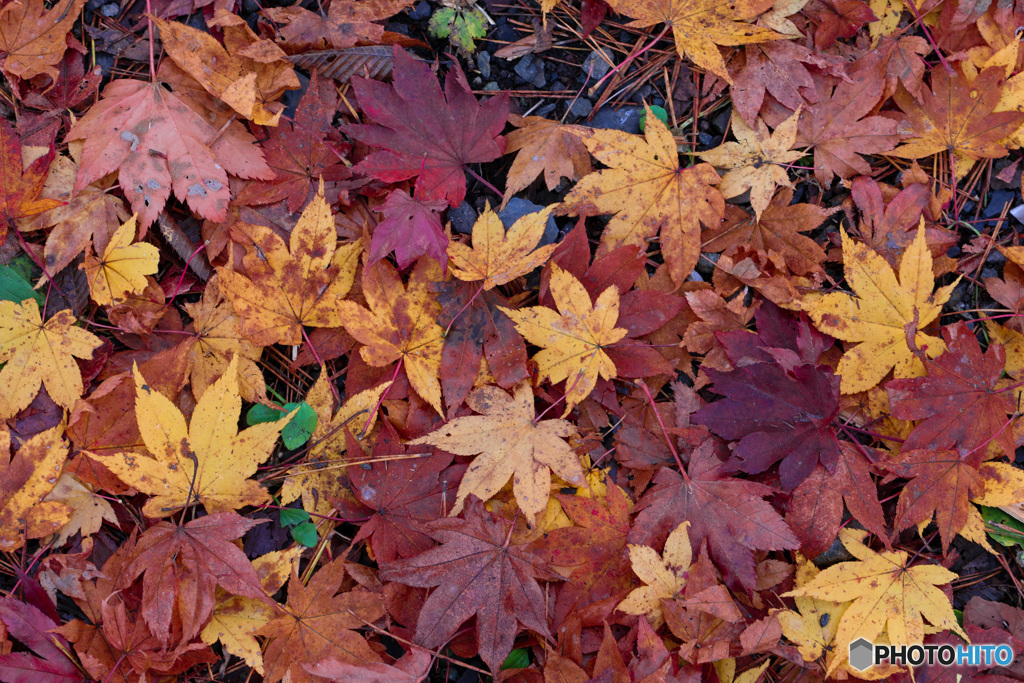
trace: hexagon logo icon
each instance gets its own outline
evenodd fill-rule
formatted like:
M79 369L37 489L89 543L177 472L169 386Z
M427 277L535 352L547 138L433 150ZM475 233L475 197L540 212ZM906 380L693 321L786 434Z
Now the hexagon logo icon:
M859 638L849 644L849 662L852 667L859 671L863 671L869 668L873 665L873 645L867 640L863 638Z

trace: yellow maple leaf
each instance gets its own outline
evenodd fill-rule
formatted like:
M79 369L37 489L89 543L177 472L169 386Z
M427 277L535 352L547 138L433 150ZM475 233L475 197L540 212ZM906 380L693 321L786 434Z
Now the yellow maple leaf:
M920 331L936 319L958 281L934 291L932 259L926 243L923 218L917 235L902 257L898 282L893 270L883 258L864 244L854 241L842 230L842 238L845 275L854 295L838 292L826 294L812 303L807 311L819 330L845 342L861 342L844 353L837 370L841 377L841 393L848 394L866 390L876 385L893 369L897 378L920 376L924 373L923 365L907 344L907 325L915 325L915 344L930 357L936 357L945 350L943 340Z
M586 176L569 192L564 201L567 211L575 215L586 213L613 214L601 238L599 254L623 245L644 245L660 233L661 250L673 281L679 285L689 274L699 259L701 224L711 228L719 224L725 210L724 198L713 186L721 180L711 165L703 163L687 168L680 168L677 146L670 131L648 108L645 138L616 130L588 129L578 133L592 155L609 168Z
M241 658L260 674L264 675L264 663L260 645L253 633L270 622L277 615L278 609L270 602L242 596L232 595L218 587L217 600L210 622L205 626L200 635L203 641L209 645L219 641L226 651ZM297 571L299 558L303 550L300 545L289 549L271 552L254 559L252 564L268 596L272 596L284 586L293 570Z
M238 360L233 358L222 376L200 397L188 427L182 413L172 401L148 386L136 365L134 372L136 391L135 414L143 441L152 459L129 451L105 455L88 454L109 468L121 481L151 496L142 510L148 517L166 517L193 503L202 504L209 513L228 511L248 505L258 505L270 501L269 493L257 482L248 479L270 455L281 431L296 411L275 422L258 424L239 432L237 426L241 410L237 376Z
M390 263L382 261L363 271L362 287L369 309L349 301L340 301L337 310L347 331L364 346L359 349L363 360L377 368L399 361L415 391L443 416L439 375L444 331L436 321L440 308L428 290L428 283L441 279L438 263L431 259L421 259L413 269L407 287L403 285L398 273Z
M41 384L45 386L48 394L55 403L70 410L83 391L82 375L74 358L91 359L93 350L103 343L100 339L87 331L73 325L76 321L70 310L62 310L43 323L38 306L33 299L20 302L0 301L0 363L7 363L0 372L0 418L10 418L29 405L38 392Z
M126 294L135 294L141 292L147 285L146 276L157 272L159 265L159 251L155 245L141 242L132 244L137 231L137 213L112 234L101 259L96 258L91 249L87 250L81 267L86 273L92 299L99 305L113 305L123 302Z
M838 563L824 570L804 586L784 594L783 597L809 597L837 603L852 602L840 619L834 640L835 650L841 655L830 662L828 670L829 675L843 663L850 642L860 637L872 641L886 628L892 645L922 644L925 634L925 619L935 629L949 629L967 641L967 636L959 625L949 600L939 587L956 579L958 575L938 565L926 564L911 566L908 554L902 551L876 553L861 542L864 533L842 528L839 533L840 540L857 561Z
M800 653L805 662L813 662L818 660L827 652L833 652L832 644L842 616L852 602L832 602L806 596L799 596L794 599L797 610L782 610L776 612L784 636L797 645ZM796 588L803 588L817 577L820 571L814 564L802 555L797 554Z
M59 425L35 435L20 446L16 454L11 454L11 435L4 424L0 429L0 551L11 552L23 546L25 539L39 538L54 533L69 520L70 511L64 503L57 501L44 501L45 496L52 490L60 475L68 452L67 442L62 438L63 426Z
M537 515L545 511L550 494L552 470L572 486L585 486L586 478L577 455L564 439L577 435L575 427L568 421L560 419L536 421L533 392L527 381L516 386L514 397L495 386L482 387L470 393L466 400L467 405L479 415L456 418L438 430L409 443L416 444L429 444L458 455L476 456L463 477L451 515L456 515L462 510L466 497L473 494L485 501L492 497L512 478L514 498L528 521L534 525Z
M191 389L197 401L222 374L233 356L238 358L239 385L240 396L246 401L263 403L267 400L263 374L257 364L262 354L262 348L254 345L241 334L241 323L230 302L226 300L218 283L220 278L215 274L208 282L200 301L193 303L185 303L184 308L192 319L193 338L182 342L188 346L188 355Z
M240 115L258 125L276 126L284 109L283 103L275 102L286 90L300 88L300 82L284 51L271 41L259 39L241 18L220 9L208 24L223 28L225 41L224 47L210 34L181 23L152 18L159 28L162 44L170 57L208 92L223 101Z
M549 207L541 211L523 216L506 231L498 215L488 206L474 224L472 232L472 247L451 240L447 250L453 275L463 281L483 281L481 287L486 290L505 284L531 271L546 262L557 245L553 244L536 247L543 235L549 215L554 207Z
M747 125L734 107L732 114L731 129L736 140L699 154L700 158L718 168L728 168L717 188L726 199L736 197L750 190L750 202L758 221L770 203L777 186L793 187L787 171L781 164L789 164L803 156L803 151L791 151L796 139L797 127L801 110L800 107L771 133L763 121L756 119L753 128Z
M329 374L322 365L320 375L304 400L317 413L317 424L309 441L310 445L304 461L289 470L279 495L284 506L301 497L304 509L311 514L329 516L333 508L329 499L354 500L345 479L347 464L345 430L361 441L372 443L372 432L378 415L373 412L378 402L391 383L387 382L350 397L336 412L332 410L333 396L329 383ZM322 520L316 519L318 527Z
M89 484L85 484L73 474L66 472L61 475L53 489L45 496L44 501L62 503L68 508L69 516L68 520L56 533L55 547L62 547L70 536L80 532L83 538L96 533L106 521L119 528L115 512L109 502L103 496L96 494L96 488Z
M743 21L755 18L772 6L775 0L735 0L726 3L715 0L611 0L608 4L617 12L637 19L626 26L644 28L663 22L672 29L677 51L680 57L690 59L698 66L716 75L731 84L731 80L718 46L733 46L786 38L774 31Z
M585 287L570 273L552 264L550 289L559 312L541 306L515 310L499 307L515 324L518 330L528 342L543 348L533 358L538 366L540 380L547 378L556 383L566 381L566 406L563 416L591 393L599 377L612 380L617 373L614 363L602 348L615 344L627 334L627 329L615 327L619 313L619 293L615 285L605 289L593 305Z
M632 544L628 545L631 564L634 572L645 585L632 591L618 606L618 610L630 615L645 615L653 628L657 629L664 621L661 601L675 598L682 592L692 560L692 550L688 535L689 522L683 522L670 534L665 543L664 551L661 556L651 547Z
M325 199L322 182L319 191L303 212L291 233L289 247L269 228L249 225L242 227L249 251L243 259L245 275L226 268L218 268L221 288L231 301L240 319L242 332L256 346L267 346L277 343L291 345L301 344L303 337L302 326L321 327L341 327L338 304L352 287L362 247L361 241L338 246L333 216Z

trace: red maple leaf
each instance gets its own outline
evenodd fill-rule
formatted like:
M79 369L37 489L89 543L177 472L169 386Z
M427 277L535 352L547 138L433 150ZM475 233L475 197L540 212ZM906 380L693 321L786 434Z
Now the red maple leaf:
M416 629L416 643L429 650L444 645L467 619L476 614L476 630L479 655L495 672L511 651L520 626L527 628L542 636L549 637L544 594L537 580L560 580L538 557L524 547L509 544L510 527L486 509L478 498L469 496L463 518L442 518L430 524L427 532L442 545L414 557L384 565L380 573L380 579L417 587L437 587L427 599L420 612Z
M706 540L711 558L720 570L727 586L752 592L757 581L753 550L799 549L800 543L775 509L762 498L777 492L769 486L728 476L728 469L716 453L716 445L713 439L707 439L693 451L685 474L666 467L661 468L654 477L654 486L637 502L635 523L629 538L631 543L656 546L664 542L669 533L685 521L690 521L689 537L694 548Z
M0 123L0 189L0 241L5 238L9 227L14 219L32 216L62 205L58 200L38 198L55 155L52 139L49 143L49 151L32 162L27 168L23 167L21 142L14 129L7 121L3 119Z
M399 269L404 269L421 256L430 255L446 269L448 239L443 230L439 214L447 207L447 202L423 200L412 197L400 189L389 194L383 204L373 210L386 216L373 230L367 268L394 251Z
M993 343L983 355L979 342L965 322L959 322L941 329L948 350L937 358L926 363L927 377L892 380L886 386L893 417L904 420L921 420L902 446L904 451L920 449L959 449L978 452L971 459L976 466L984 459L987 443L993 441L1012 459L1015 451L1013 431L1007 424L1007 415L1016 411L1012 392L1000 391L1000 380L1006 360L1004 347Z
M500 134L506 123L509 111L509 98L503 93L481 104L473 95L461 67L456 62L446 80L444 92L427 65L396 45L394 49L393 85L386 85L372 79L352 78L359 105L374 123L344 126L343 131L365 144L387 151L373 153L358 164L354 169L386 182L396 182L416 177L415 192L418 199L425 201L444 200L454 207L462 203L466 194L464 169L467 164L492 161L504 153L506 142Z

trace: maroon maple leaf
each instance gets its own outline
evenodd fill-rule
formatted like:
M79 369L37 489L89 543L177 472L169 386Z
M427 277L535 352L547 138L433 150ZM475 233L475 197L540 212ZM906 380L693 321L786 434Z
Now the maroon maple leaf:
M479 499L469 496L463 518L441 518L429 525L428 533L442 545L411 558L384 565L380 573L380 579L417 587L437 587L429 596L421 609L416 628L416 643L429 650L444 645L467 619L476 614L476 630L479 655L496 672L511 651L520 625L544 637L550 637L547 621L545 595L536 579L561 580L537 556L522 546L509 545L509 526L486 509Z
M385 217L373 231L367 268L394 251L399 269L404 269L421 256L430 255L446 269L448 239L443 230L439 214L447 207L447 202L423 200L412 197L400 189L390 193L382 205L374 208L374 212L383 213Z
M717 455L715 441L709 438L693 451L685 474L666 467L661 468L654 477L654 486L637 502L635 523L629 537L630 543L657 546L665 541L669 533L685 521L690 521L689 537L694 548L706 540L711 558L721 571L726 584L735 589L753 590L757 581L753 550L799 549L800 544L781 516L764 498L776 492L773 488L756 482L730 477L727 468Z
M396 182L416 177L415 192L418 199L425 201L445 200L453 207L462 203L466 195L465 168L467 164L492 161L504 153L506 141L500 134L506 123L509 111L509 98L503 93L481 104L473 95L461 67L455 63L446 80L444 92L427 64L395 45L394 54L393 86L372 79L352 78L358 102L373 124L347 125L341 130L367 145L385 150L371 154L353 169L386 182Z
M927 377L892 380L886 386L893 417L904 420L921 420L902 446L904 451L920 449L961 449L965 451L976 451L971 459L977 466L984 458L986 449L982 446L992 440L1012 459L1015 451L1013 434L1007 423L1007 415L1016 411L1011 392L1000 391L1000 380L1006 360L1004 347L993 343L984 354L977 340L965 322L959 322L941 329L948 350L937 358L926 363Z

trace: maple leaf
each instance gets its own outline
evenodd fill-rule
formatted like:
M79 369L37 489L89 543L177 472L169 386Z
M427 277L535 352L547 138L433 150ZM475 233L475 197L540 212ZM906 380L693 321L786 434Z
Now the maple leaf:
M724 198L729 199L749 191L751 205L758 220L769 205L777 186L792 187L788 173L781 165L791 163L803 156L803 151L791 151L795 143L800 112L799 106L796 112L777 127L773 133L769 133L766 125L758 119L752 128L742 119L737 109L733 109L730 128L737 142L727 142L713 149L697 154L700 158L716 167L729 169L722 177L718 187Z
M39 75L47 75L56 80L58 76L57 68L68 46L65 38L78 19L85 0L65 0L48 9L44 3L20 0L7 3L0 11L0 56L3 60L2 69L9 78L29 79Z
M70 310L61 310L43 323L37 303L30 299L17 303L0 300L0 362L7 363L0 372L0 418L10 418L29 405L43 384L52 401L69 410L84 391L82 374L73 357L88 359L103 342L91 333L74 325L76 321Z
M146 275L157 273L159 262L159 251L156 246L140 242L131 244L136 235L137 213L111 235L101 259L97 259L91 250L86 253L85 260L81 267L87 274L91 297L98 305L114 305L123 302L126 294L134 294L143 290L147 285Z
M790 204L794 192L787 188L779 192L759 217L752 217L741 209L732 205L727 206L725 218L722 224L703 233L702 251L711 253L724 252L747 245L765 253L774 252L782 256L789 271L796 275L807 275L822 272L822 264L826 256L825 251L812 239L800 234L817 228L839 207L828 209L812 204Z
M444 331L436 322L438 306L427 290L427 282L437 277L437 263L420 259L410 275L408 286L404 286L393 266L383 261L363 270L362 287L369 309L349 301L342 301L337 304L337 312L349 334L364 345L360 350L361 357L370 365L380 368L399 360L413 389L442 415L441 392L437 378L440 365Z
M131 217L124 208L124 201L104 189L104 184L88 186L73 195L73 188L79 164L71 157L57 156L51 165L40 195L61 205L37 214L31 218L15 220L16 225L21 232L40 229L49 231L43 253L45 265L51 274L57 274L70 264L91 242L97 251L105 250L112 234ZM15 186L12 180L7 186Z
M175 196L204 218L220 222L226 218L229 199L228 173L245 178L266 178L272 174L261 155L244 133L222 134L161 81L148 82L121 79L110 82L103 91L103 96L72 128L65 141L84 140L84 148L74 191L79 191L108 174L117 171L121 188L139 219L143 231L155 220L173 191Z
M630 558L627 549L627 536L631 526L629 514L631 502L620 488L612 484L607 487L604 501L575 495L554 494L565 513L575 526L555 529L547 533L532 546L556 571L571 570L566 583L559 587L555 605L554 623L562 623L571 611L580 610L581 614L594 603L611 600L615 602L633 585L629 575Z
M580 138L581 127L554 122L539 116L528 116L522 117L512 114L509 121L517 128L506 136L507 142L506 154L517 153L508 172L505 193L506 200L525 189L543 173L546 187L553 192L564 178L574 181L586 176L592 169L589 153Z
M399 558L412 557L433 547L434 543L422 529L422 525L437 518L446 503L442 498L441 475L451 461L451 456L439 452L418 458L413 455L408 459L386 459L391 455L407 455L391 422L383 421L383 427L374 444L373 457L368 469L353 467L349 469L350 485L356 500L374 512L362 526L352 543L368 538L375 560L380 564L392 562ZM361 453L352 434L348 433L348 453Z
M219 589L217 602L210 620L200 634L203 642L210 644L219 641L225 650L241 658L261 675L266 673L260 645L253 633L267 624L278 614L276 605L268 601L233 595ZM252 564L267 595L274 595L282 588L296 567L303 547L296 546L287 550L270 552L254 559Z
M683 522L669 535L665 543L663 555L659 556L656 550L648 546L629 544L629 554L633 570L645 585L632 591L618 606L617 610L634 615L646 615L651 626L656 629L663 623L664 617L661 605L662 601L675 598L683 589L692 559L692 552L688 535L689 522Z
M901 447L904 452L924 448L940 450L958 448L964 451L978 452L978 460L985 454L984 446L992 441L1011 457L1015 450L1012 430L1006 428L1007 415L1015 412L1013 393L1001 390L1001 379L1006 361L1005 351L1000 344L991 344L984 354L972 331L962 321L942 328L942 335L947 351L925 365L928 373L926 377L894 380L886 384L893 418L920 421Z
M279 31L279 38L291 52L301 53L329 46L338 50L351 47L362 41L372 44L380 43L384 36L384 28L376 22L388 19L409 5L411 0L347 0L332 3L326 17L298 6L266 8L265 12L270 19L284 25Z
M26 539L39 538L55 532L69 520L71 510L60 501L43 501L53 488L62 470L68 451L67 443L62 437L62 428L58 426L39 433L22 444L16 454L11 453L11 434L5 425L0 431L0 467L3 483L0 487L0 550L11 552L22 547Z
M772 5L771 0L738 0L724 5L710 0L614 0L608 3L615 11L637 19L626 26L644 28L663 22L672 29L679 58L690 58L697 66L714 74L731 84L732 80L727 71L718 46L750 44L785 38L774 31L744 21L758 16Z
M892 368L897 378L921 375L921 362L907 344L908 335L913 332L916 345L931 357L939 355L945 348L942 340L919 331L937 318L957 282L933 292L932 258L926 246L923 218L915 240L903 254L898 282L894 271L882 257L864 245L854 241L842 230L843 254L846 278L855 295L837 292L825 294L810 305L807 311L818 329L840 340L861 343L845 352L837 368L843 394L855 393L876 386ZM915 327L908 333L908 324Z
M737 441L733 453L740 471L751 473L763 472L781 459L779 474L784 489L791 490L807 477L819 461L833 472L840 454L833 424L839 413L839 379L827 366L803 364L788 368L778 363L748 362L729 373L709 368L704 371L714 384L714 391L727 398L707 404L690 418L693 424L704 425L723 438Z
M991 67L980 72L972 82L960 71L950 75L944 68L932 70L930 91L922 88L920 102L903 89L898 89L894 95L894 101L906 115L914 137L892 152L894 156L910 159L918 159L941 152L948 152L955 167L957 179L965 176L976 160L983 158L997 158L1005 156L1008 152L1001 140L1012 133L1024 123L1024 113L1015 111L993 112L999 102L1004 70L998 67Z
M627 329L614 327L619 315L619 295L617 287L611 286L604 290L593 304L585 288L573 275L552 264L551 291L559 312L546 307L533 307L517 310L503 308L499 309L511 319L526 340L543 348L532 359L538 364L539 379L548 379L553 382L566 381L566 407L562 417L591 393L599 376L609 380L617 375L615 365L604 349L626 337Z
M211 94L223 101L243 117L258 125L276 126L285 107L275 101L287 90L300 88L300 82L284 52L268 40L260 41L240 17L219 10L210 24L224 28L225 48L211 35L182 23L152 18L160 31L161 43L169 56Z
M245 224L241 227L248 251L243 259L245 275L228 268L217 268L220 286L230 300L239 317L243 334L254 344L264 347L276 343L297 345L303 342L303 326L320 327L339 327L343 323L338 304L352 287L362 247L361 241L338 245L332 212L324 197L322 183L320 190L303 212L290 234L288 247L276 233L266 227Z
M23 164L23 156L21 143L14 128L4 119L0 124L0 179L3 189L0 193L0 238L6 238L8 227L16 219L33 216L62 205L61 201L48 198L40 198L49 169L55 155L54 147L50 145L48 152L33 160L26 168ZM20 3L10 3L8 7Z
M75 663L69 656L70 646L62 636L52 632L60 625L37 607L11 597L0 598L0 628L4 633L4 641L8 633L29 648L35 653L20 652L0 654L0 677L13 683L26 683L33 680L42 683L77 683L85 680Z
M806 66L814 66L834 74L838 67L836 60L828 55L815 52L793 41L781 40L745 46L745 66L733 76L734 82L730 90L734 106L745 121L751 122L756 119L764 101L765 93L770 94L784 106L794 111L803 104L817 102L818 98L815 82Z
M893 149L899 141L897 122L882 116L869 116L882 96L884 85L881 61L865 58L848 67L849 80L840 81L833 91L827 89L818 103L807 106L800 118L797 140L797 146L814 148L815 175L821 183L829 184L835 175L845 178L862 174L869 175L871 168L861 155L877 154Z
M462 203L466 195L464 168L467 164L491 161L505 153L506 140L500 134L507 120L509 103L508 94L502 93L481 104L473 95L461 67L456 62L446 78L444 93L427 64L416 59L396 44L394 48L393 86L360 77L351 79L358 102L374 124L346 125L342 129L345 133L368 145L388 150L371 154L353 169L386 182L396 182L416 177L415 196L422 201L447 201L453 208Z
M263 350L253 344L241 334L241 320L225 297L218 283L219 277L216 275L208 281L202 297L198 302L182 304L191 319L191 331L193 336L181 344L187 349L191 390L197 400L222 376L232 358L237 358L239 393L244 401L261 402L267 398L263 374L257 364Z
M599 253L604 253L620 245L645 245L660 232L661 248L673 281L679 285L691 271L699 258L701 225L710 228L718 225L725 210L724 198L713 186L721 180L710 164L698 164L689 168L680 168L676 143L670 131L652 114L648 113L645 138L614 130L594 129L581 133L583 141L593 156L611 168L587 175L565 196L565 209L575 215L586 213L614 213L602 235Z
M104 521L120 528L114 509L106 499L96 491L96 487L86 484L69 472L64 472L57 481L52 490L44 497L43 501L60 503L67 507L70 516L56 533L55 547L63 546L71 536L77 533L86 538L99 531Z
M839 458L833 473L819 465L794 489L786 521L802 544L802 550L813 557L828 549L835 539L844 518L844 504L855 519L889 546L884 514L878 498L878 491L869 469L870 464L864 454L872 451L866 447L855 445L847 441L839 441Z
M507 524L485 509L479 499L471 498L467 504L463 518L447 518L434 521L427 528L429 534L442 545L414 557L385 565L380 572L380 579L417 587L437 587L426 600L420 612L416 628L416 643L425 648L436 648L447 642L466 620L476 614L476 631L479 656L495 672L511 651L520 626L550 639L543 592L536 580L559 580L533 553L521 546L510 544Z
M843 528L838 534L845 547L858 560L834 565L824 570L804 586L783 594L783 597L809 597L836 603L853 601L840 619L834 641L836 651L841 654L829 665L829 675L842 663L850 642L860 637L872 641L886 628L891 645L920 644L925 637L925 618L932 627L950 630L966 639L966 635L959 625L948 598L938 587L957 579L956 574L940 566L928 564L912 566L907 553L902 551L875 552L862 543L863 532Z
M513 398L499 387L483 387L470 393L466 400L467 406L481 415L456 418L440 429L410 442L414 444L429 444L458 455L477 455L462 479L455 504L449 514L454 515L461 511L468 495L473 494L486 501L491 498L513 477L513 491L517 502L525 517L532 525L547 505L550 491L552 470L572 485L585 486L584 474L577 455L564 439L578 435L571 422L560 419L536 421L533 393L529 383L524 382L517 386Z
M834 652L831 646L842 617L851 601L833 602L806 596L799 596L794 598L797 610L782 610L776 613L784 636L798 645L799 653L805 662L813 662L819 660L827 652L834 657ZM800 589L810 583L820 574L820 570L802 554L797 554L796 588Z
M249 479L274 448L281 430L295 412L276 422L257 424L238 433L236 425L241 412L237 378L237 361L233 358L222 376L200 397L188 427L179 409L166 397L150 387L136 367L134 372L136 391L135 414L146 448L153 457L147 458L131 451L95 457L127 484L151 496L142 510L148 517L164 517L177 513L192 502L200 503L211 513L266 503L270 496L260 484Z
M350 146L342 143L332 124L339 100L336 89L331 86L331 81L318 76L314 71L292 119L281 122L278 126L263 130L261 146L274 176L271 180L260 177L258 182L249 183L238 195L237 203L244 205L258 205L271 204L284 200L290 213L298 212L315 192L321 177L327 186L350 177L351 173L343 163L341 153Z
M394 250L398 267L403 270L420 256L429 255L439 262L444 269L447 265L446 251L449 241L443 230L439 214L449 205L443 201L421 201L400 190L390 192L382 205L374 208L375 212L384 213L384 219L378 223L373 232L367 266L371 266Z
M377 663L349 664L331 658L313 665L305 665L306 670L317 677L350 683L419 683L427 679L434 660L431 652L413 646L392 665Z
M548 261L557 244L538 246L554 206L521 217L506 231L498 215L488 205L472 227L472 247L459 242L451 242L448 246L448 255L451 259L452 273L458 279L469 282L482 281L481 288L486 291L507 283L529 272Z
M233 512L218 512L178 525L165 521L153 525L142 534L126 558L123 572L118 578L120 588L128 588L141 574L143 578L141 615L154 636L165 645L170 641L172 623L180 624L182 641L186 642L198 635L211 616L215 605L215 588L219 586L230 594L264 600L267 596L252 565L241 550L231 542L261 522L246 519Z
M794 549L799 547L799 543L780 515L763 498L775 492L772 488L755 482L728 477L728 470L716 455L714 442L707 438L691 455L686 474L681 474L667 468L661 468L654 477L654 486L637 502L635 523L630 535L630 542L655 546L683 521L690 521L690 544L698 545L706 540L711 557L722 572L727 584L752 590L756 580L753 550Z
M356 665L379 663L380 657L355 630L382 617L384 612L379 594L361 590L352 590L339 593L345 576L345 560L340 557L323 567L304 584L294 572L289 583L286 611L256 632L270 639L263 655L266 665L265 681L275 683L285 677L296 683L310 683L317 680L302 667L307 664L314 664L329 658Z

